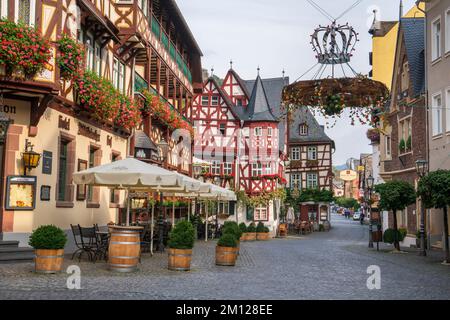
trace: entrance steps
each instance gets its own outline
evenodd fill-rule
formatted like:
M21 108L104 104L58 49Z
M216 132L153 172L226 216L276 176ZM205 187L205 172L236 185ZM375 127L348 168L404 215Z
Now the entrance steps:
M33 248L23 247L19 247L19 241L0 241L0 263L11 263L28 262L32 262L34 258L35 253Z

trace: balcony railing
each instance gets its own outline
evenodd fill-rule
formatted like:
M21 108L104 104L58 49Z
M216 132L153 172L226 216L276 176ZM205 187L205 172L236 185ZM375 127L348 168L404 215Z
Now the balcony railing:
M169 54L173 60L177 63L178 67L182 70L183 74L188 78L189 82L193 83L192 82L192 76L187 64L182 57L182 56L176 48L176 47L163 30L157 19L154 15L151 15L150 21L152 33L160 40L163 46Z
M188 119L177 110L172 103L168 102L170 101L156 91L157 90L150 85L148 83L144 78L137 73L135 71L135 79L134 88L135 94L142 92L142 90L146 89L151 93L155 95L160 96L159 97L161 101L166 103L170 106L172 110L178 113L182 118L184 120L189 123L191 123L192 122Z

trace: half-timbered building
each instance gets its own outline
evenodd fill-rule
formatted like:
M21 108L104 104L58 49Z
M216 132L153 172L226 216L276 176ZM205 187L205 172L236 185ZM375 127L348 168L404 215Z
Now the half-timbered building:
M284 173L281 159L285 153L284 121L281 117L281 95L282 89L288 80L284 78L268 79L263 80L258 74L256 80L245 81L231 68L227 73L221 85L214 77L210 77L205 81L202 94L196 96L193 103L192 116L196 130L196 137L194 145L194 156L210 163L205 166L199 166L194 175L232 189L245 191L248 196L253 197L273 192L280 188ZM237 218L234 212L226 212L234 216L227 218L247 223L262 221L274 231L278 220L280 201L271 201L264 205L254 207L237 207Z
M123 206L124 195L118 191L97 187L76 186L71 182L73 172L131 156L185 173L191 173L192 147L191 135L162 119L151 112L142 115L142 127L122 127L119 122L96 118L83 108L73 79L63 79L57 59L60 54L57 43L65 34L82 45L86 54L82 69L90 71L109 83L128 101L144 100L144 89L161 102L166 110L185 122L183 128L193 127L188 116L194 93L202 88L201 52L174 0L25 0L21 1L1 0L1 18L34 26L50 44L51 58L46 64L44 71L31 78L20 77L16 74L8 75L0 64L0 136L0 182L0 240L18 240L25 246L30 232L42 224L52 224L70 231L70 224L91 225L105 225L110 221L119 222L119 208ZM22 152L31 147L42 158L36 168L24 168ZM163 156L157 147L163 138L169 145L168 155Z
M334 141L325 134L325 128L319 124L309 109L305 108L301 108L289 113L288 140L289 155L290 161L286 170L291 190L297 189L300 191L310 189L328 190L333 191L333 185L332 153L334 152ZM297 210L299 210L301 221L313 221L319 223L322 215L328 217L329 207L328 203L307 202L302 204Z

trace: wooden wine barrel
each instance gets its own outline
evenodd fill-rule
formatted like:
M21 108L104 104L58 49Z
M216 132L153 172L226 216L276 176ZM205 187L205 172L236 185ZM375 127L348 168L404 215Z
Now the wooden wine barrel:
M35 252L35 271L38 273L57 273L61 271L64 257L64 249L36 249Z
M266 232L262 232L260 233L256 233L256 236L257 240L262 241L266 241L270 239L270 233Z
M256 239L256 232L252 232L250 233L246 233L246 237L247 241L255 241Z
M285 224L280 224L279 227L279 236L282 237L286 237L287 235L287 225Z
M108 256L110 269L119 272L131 272L136 271L140 258L141 249L140 248L140 234L143 230L143 227L134 227L130 226L126 227L119 226L110 227L111 232L110 235L110 239Z
M216 246L216 265L223 266L235 266L236 258L237 260L236 248L232 247L224 247Z
M168 268L169 270L180 271L189 271L190 269L191 260L192 254L192 249L175 249L169 248L168 253Z

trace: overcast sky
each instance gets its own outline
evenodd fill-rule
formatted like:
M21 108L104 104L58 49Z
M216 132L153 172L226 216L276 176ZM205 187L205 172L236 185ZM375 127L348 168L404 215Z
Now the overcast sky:
M304 0L176 0L204 54L202 61L203 67L209 70L214 67L216 76L223 77L229 68L229 60L233 59L233 68L245 79L252 79L256 77L258 65L261 69L261 76L265 78L281 76L283 68L292 82L317 63L310 44L310 35L319 24L326 25L330 21ZM373 10L377 9L379 19L384 20L398 19L400 0L365 0L337 21L342 24L349 23L360 33L360 41L357 46L351 65L357 72L367 74L370 70L368 57L371 50L371 36L367 33L373 19ZM371 147L366 137L367 127L359 125L351 126L349 118L343 116L337 123L335 127L327 130L327 134L337 143L333 161L335 165L342 164L350 157L359 157L359 153L371 153ZM355 0L316 0L314 1L335 18L357 1ZM415 0L403 0L405 13L414 5ZM311 78L315 72L311 72L301 79ZM350 69L344 69L348 75ZM324 119L318 119L323 124Z

